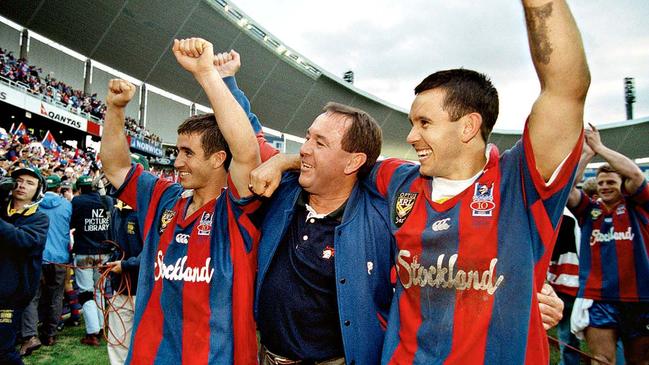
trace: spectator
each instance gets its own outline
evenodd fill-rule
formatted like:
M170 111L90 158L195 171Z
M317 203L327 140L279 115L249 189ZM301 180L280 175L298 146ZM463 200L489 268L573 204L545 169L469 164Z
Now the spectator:
M16 339L16 335L22 313L35 294L39 284L42 254L48 228L48 219L46 215L38 210L38 202L43 195L45 182L37 170L25 168L16 170L10 175L16 182L7 203L3 203L0 209L0 273L0 364L24 364L14 346ZM1 184L6 187L14 184L10 184Z
M102 298L96 285L99 278L99 266L105 264L109 259L110 248L104 243L109 237L111 201L109 197L101 196L93 188L91 176L85 175L78 178L77 185L81 194L72 200L72 209L71 228L75 229L74 235L75 243L72 251L75 255L75 278L80 290L79 301L83 309L83 315L86 326L86 336L81 339L81 343L92 346L100 346L100 332L103 327L103 316L97 305L102 306Z
M21 335L29 339L23 343L20 349L21 356L26 356L42 344L49 346L53 346L61 313L64 287L67 268L61 265L70 263L70 255L68 250L70 241L70 220L72 212L72 204L59 194L61 181L58 175L47 176L47 190L40 205L40 210L48 215L50 222L43 254L43 259L40 288L26 309L23 315ZM41 339L36 338L39 316L39 304L44 310L42 314Z

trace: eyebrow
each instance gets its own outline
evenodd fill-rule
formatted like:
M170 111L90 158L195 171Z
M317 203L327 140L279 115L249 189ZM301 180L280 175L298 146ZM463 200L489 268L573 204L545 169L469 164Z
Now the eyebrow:
M195 153L191 148L187 147L179 147L179 150L181 150L186 152Z

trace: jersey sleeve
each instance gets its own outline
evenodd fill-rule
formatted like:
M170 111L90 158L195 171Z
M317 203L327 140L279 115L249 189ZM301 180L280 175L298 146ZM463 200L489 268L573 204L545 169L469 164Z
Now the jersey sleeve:
M368 176L361 181L365 188L378 195L387 198L391 189L413 168L417 168L418 167L409 161L393 158L389 158L378 162L373 167Z
M637 189L638 190L626 198L632 201L641 209L646 213L649 214L649 185L646 179L645 179L641 186Z
M144 239L153 221L154 216L161 201L165 201L173 197L175 198L181 194L183 189L180 185L155 176L149 172L145 172L141 164L133 164L122 186L115 191L110 192L112 196L123 201L137 212L139 229L142 234Z
M578 203L575 207L569 209L571 213L575 216L580 225L583 225L585 219L591 210L592 206L592 202L590 198L582 191L580 191L580 199Z
M247 115L257 139L260 150L261 161L265 162L273 156L280 152L270 144L269 144L265 138L261 123L256 115L251 110L251 105L245 94L238 87L235 77L226 77L222 79L231 93Z
M502 166L502 173L509 179L519 181L510 181L515 185L520 185L524 204L529 214L530 224L541 242L532 242L537 260L553 247L556 237L564 208L571 190L580 156L583 142L583 132L569 154L557 168L547 183L537 169L527 123L526 123L521 140L510 150L503 154Z

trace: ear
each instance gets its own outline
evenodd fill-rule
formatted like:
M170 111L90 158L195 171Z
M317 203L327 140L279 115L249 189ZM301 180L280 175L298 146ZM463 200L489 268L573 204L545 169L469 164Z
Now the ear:
M461 135L461 139L463 143L467 143L477 137L481 138L482 117L478 112L473 112L464 116L461 120L462 124Z
M226 159L226 152L222 150L221 150L214 153L210 156L208 160L213 169L217 169L222 166L225 168L223 165Z
M367 157L365 153L352 153L345 167L344 172L346 175L350 175L358 171L363 165L367 161Z

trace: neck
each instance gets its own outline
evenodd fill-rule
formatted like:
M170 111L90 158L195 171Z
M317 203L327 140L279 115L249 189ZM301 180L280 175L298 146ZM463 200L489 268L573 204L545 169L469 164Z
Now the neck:
M12 203L12 208L15 210L19 210L17 211L24 209L24 207L30 203L31 203L31 201L15 200L13 200Z
M453 169L445 176L440 176L451 180L463 180L470 179L484 169L487 162L487 159L485 155L486 147L483 143L472 147L468 147L466 153L462 154L458 157L453 165Z
M206 185L202 187L194 189L191 203L186 212L186 216L189 216L206 204L217 197L223 187L226 187L227 181L227 175L223 174L224 175L219 174L219 176L211 181Z
M333 193L327 194L315 194L311 193L309 194L308 203L318 214L327 214L334 211L342 205L349 197L353 188L353 185L349 186L346 186L342 189L340 189Z

